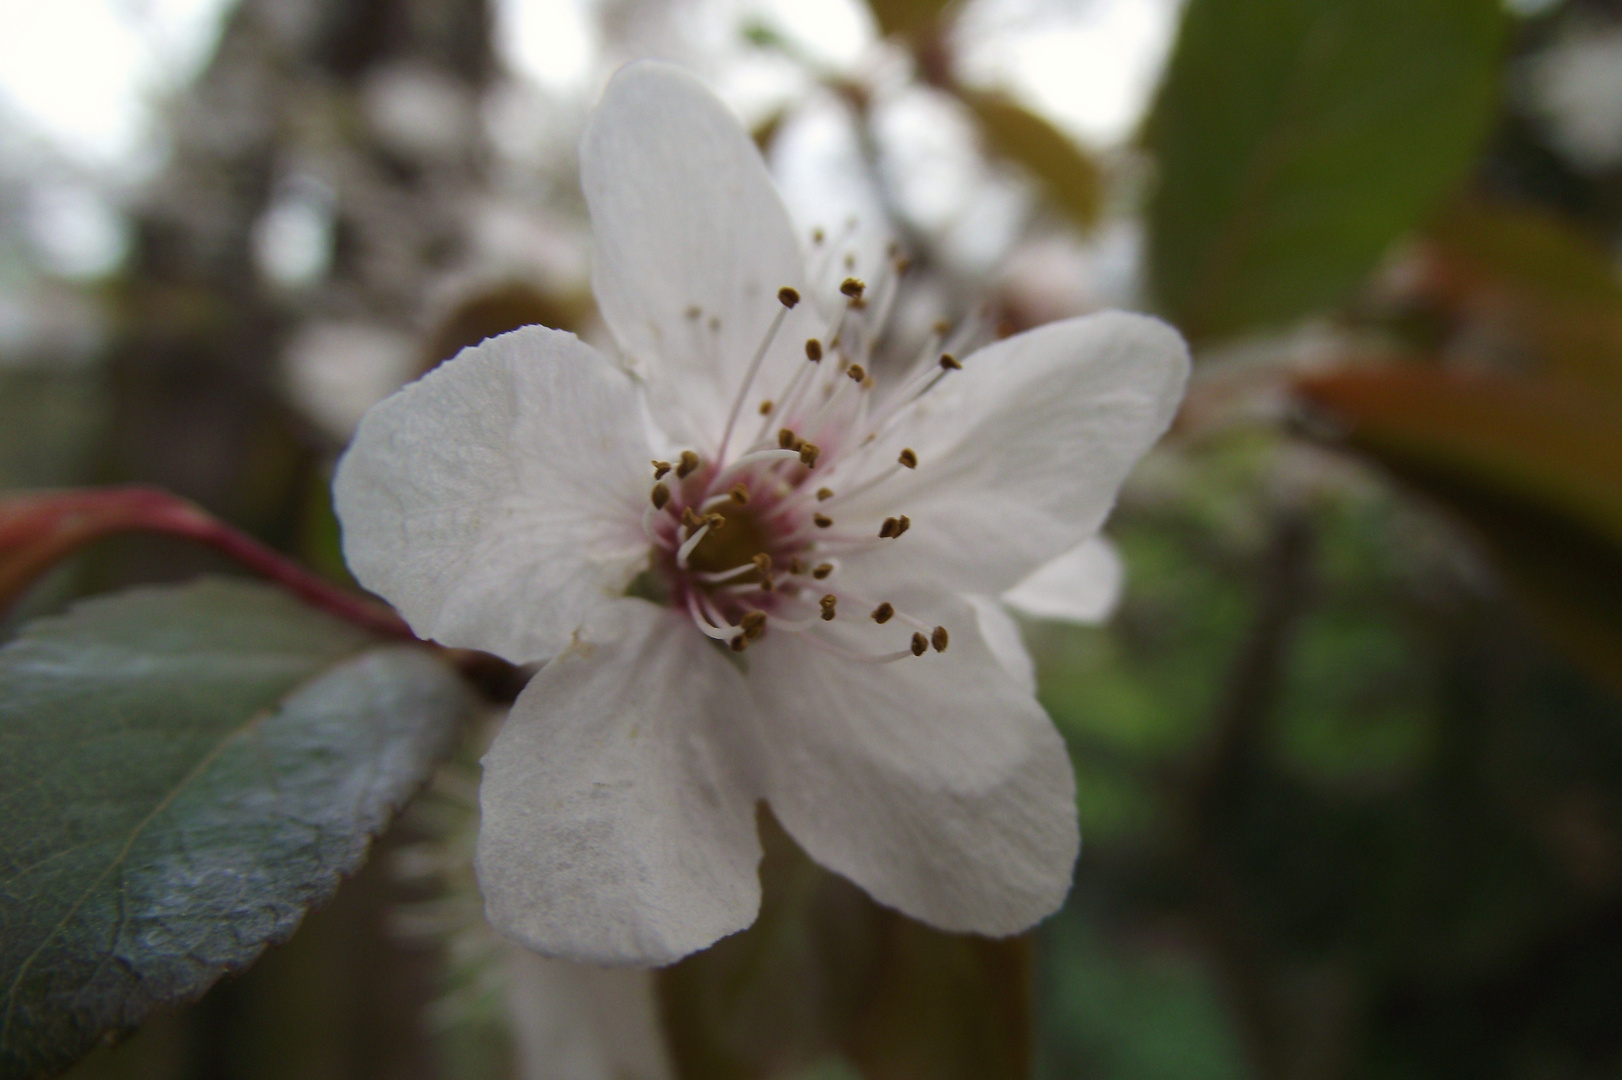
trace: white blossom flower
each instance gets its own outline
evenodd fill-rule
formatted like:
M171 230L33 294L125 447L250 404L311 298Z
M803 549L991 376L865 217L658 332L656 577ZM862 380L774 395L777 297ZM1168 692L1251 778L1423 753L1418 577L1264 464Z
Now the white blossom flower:
M897 272L844 282L839 305L819 304L811 285L846 274L826 239L805 259L753 143L709 91L674 67L642 62L613 77L582 138L582 180L595 234L594 292L625 361L616 364L567 333L532 326L471 348L370 410L334 484L348 562L362 583L394 603L419 636L524 662L550 658L521 694L485 760L477 870L492 923L538 952L597 963L665 964L751 924L759 907L757 807L762 800L810 856L898 910L948 931L1018 933L1059 907L1079 848L1072 774L1064 744L1035 699L1019 637L981 628L991 600L1095 535L1130 467L1168 426L1188 371L1187 350L1173 330L1147 317L1110 313L1052 323L956 358L948 342L894 375L866 369Z

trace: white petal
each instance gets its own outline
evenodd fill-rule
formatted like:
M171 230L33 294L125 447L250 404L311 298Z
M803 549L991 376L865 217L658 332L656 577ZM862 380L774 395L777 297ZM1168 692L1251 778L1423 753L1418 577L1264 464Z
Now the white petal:
M916 450L919 466L835 512L836 521L878 523L885 515L908 514L912 528L903 538L849 561L849 580L872 592L905 581L931 584L959 592L998 595L1098 530L1130 469L1165 430L1174 415L1189 368L1188 352L1179 334L1158 319L1111 312L1052 323L996 343L970 356L918 410L880 442L872 460L889 464L903 445Z
M1105 538L1097 536L1044 565L1003 596L1003 601L1015 610L1030 617L1096 625L1107 620L1119 602L1124 582L1124 568L1115 547Z
M368 411L338 469L334 489L346 560L361 584L393 603L418 635L452 646L482 649L519 663L545 657L564 647L581 621L623 589L648 555L639 520L651 478L634 389L621 372L570 334L531 326L468 349Z
M611 79L582 136L581 177L594 231L593 285L602 314L633 368L650 381L649 403L666 432L704 451L713 451L745 373L773 318L782 310L776 294L785 285L805 293L803 260L786 212L753 142L723 104L692 76L668 64L641 61L624 67ZM773 393L807 337L822 333L809 302L790 313L769 362L750 394L750 406Z
M485 759L476 867L491 924L542 954L591 963L646 965L666 964L751 924L759 908L758 843L742 676L720 651L675 612L633 599L616 605L623 620L605 642L578 643L542 669L521 694Z
M959 601L944 602L933 611L900 595L922 617L940 618L953 634L948 650L877 666L841 659L802 639L776 638L751 651L749 679L757 700L769 770L767 798L779 820L817 862L853 880L875 899L944 930L1003 935L1020 932L1058 908L1067 893L1079 844L1071 765L1063 742L1038 703L999 664L977 632L973 612ZM903 648L911 631L891 623L880 633L859 616L830 624L831 636L846 645L868 648L882 635Z
M993 656L1024 692L1034 696L1037 688L1033 661L1024 644L1018 624L995 598L971 595L964 598L974 610L980 632Z
M669 1080L673 1075L660 1022L654 972L605 968L546 958L514 946L508 959L510 980L509 1001L518 1060L515 1072L519 1080Z

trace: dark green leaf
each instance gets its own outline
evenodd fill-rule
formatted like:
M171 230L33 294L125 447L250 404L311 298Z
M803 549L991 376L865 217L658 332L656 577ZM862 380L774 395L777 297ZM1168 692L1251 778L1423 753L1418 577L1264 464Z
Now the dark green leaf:
M270 944L288 938L307 910L331 897L341 877L360 865L370 840L425 777L470 701L456 674L420 646L387 644L262 585L215 580L104 597L31 625L0 653L0 1023L0 1077L33 1077L65 1066L103 1038L129 1029L161 1004L195 998L226 971L242 968Z
M1147 133L1161 176L1149 218L1152 287L1165 311L1193 338L1216 338L1286 321L1340 300L1463 174L1479 145L1494 104L1504 17L1498 0L1191 0Z

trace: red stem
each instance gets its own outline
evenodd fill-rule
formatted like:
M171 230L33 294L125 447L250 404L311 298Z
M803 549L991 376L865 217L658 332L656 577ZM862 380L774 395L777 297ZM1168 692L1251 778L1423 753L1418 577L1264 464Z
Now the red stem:
M315 607L357 625L386 636L415 640L407 624L391 609L328 582L293 561L206 513L197 505L161 490L141 486L13 497L0 503L0 613L46 570L82 545L110 534L133 531L155 531L184 537L215 548Z

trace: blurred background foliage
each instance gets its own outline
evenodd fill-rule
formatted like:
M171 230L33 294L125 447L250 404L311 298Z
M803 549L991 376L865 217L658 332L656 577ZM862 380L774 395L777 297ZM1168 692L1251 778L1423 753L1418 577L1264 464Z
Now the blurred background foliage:
M1198 369L1177 428L1136 473L1107 529L1129 568L1124 602L1104 627L1025 624L1045 703L1071 744L1086 845L1069 905L1030 938L997 943L940 934L901 919L808 862L767 817L766 906L758 926L652 978L547 966L501 943L482 925L468 861L484 718L339 897L252 969L81 1064L75 1078L221 1078L1080 1077L1100 1080L1617 1077L1622 1057L1622 4L1597 0L871 0L871 4L724 0L226 0L127 6L152 66L142 124L63 137L28 97L41 5L10 4L0 92L0 487L35 488L142 481L167 487L342 582L327 488L333 459L366 406L470 342L533 321L603 338L587 290L589 234L575 180L574 139L601 80L635 55L673 58L708 78L754 129L798 221L839 233L849 215L896 237L914 262L897 333L977 309L1010 329L1110 305L1160 312L1192 340ZM173 541L122 538L83 551L36 586L2 629L89 593L221 568L215 557ZM60 41L98 47L88 20ZM202 26L180 45L152 27Z

